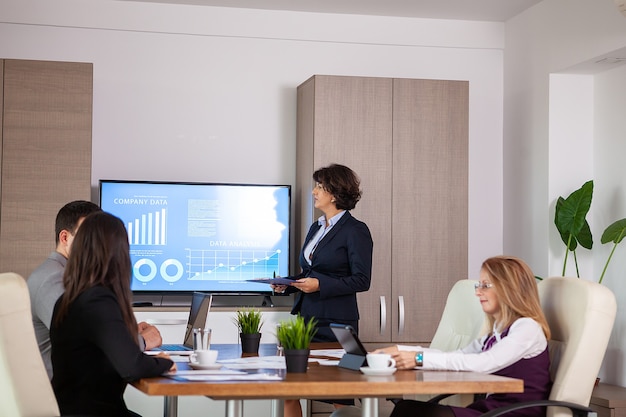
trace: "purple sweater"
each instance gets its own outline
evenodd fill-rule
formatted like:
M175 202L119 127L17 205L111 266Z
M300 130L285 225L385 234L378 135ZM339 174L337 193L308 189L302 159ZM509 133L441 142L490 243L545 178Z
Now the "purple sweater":
M486 398L478 400L466 407L451 407L456 417L475 417L493 409L524 401L548 399L552 384L549 372L550 363L548 347L542 353L535 357L527 359L522 359L505 368L493 373L497 375L521 379L524 379L524 393L516 393L492 394ZM510 417L544 417L546 414L546 407L531 407L511 412L506 416Z

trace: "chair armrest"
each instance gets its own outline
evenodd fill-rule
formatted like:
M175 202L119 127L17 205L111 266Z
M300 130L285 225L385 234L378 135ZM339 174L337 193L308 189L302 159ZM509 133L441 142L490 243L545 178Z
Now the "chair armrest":
M433 397L427 400L426 402L431 403L438 403L442 400L444 399L459 394L451 393L449 394L440 394ZM390 401L395 404L396 404L404 399L402 398L387 398L388 401Z
M444 399L459 394L439 394L427 400L426 402L431 403L438 403L442 400ZM390 401L395 404L396 404L404 399L402 398L386 398L386 400Z
M458 395L456 394L440 394L431 398L426 402L431 403L438 403L442 400L451 396Z
M548 400L538 400L536 401L532 401L522 402L495 409L481 415L481 417L494 417L506 414L511 411L517 410L530 407L543 406L554 406L567 408L571 410L573 417L578 417L597 416L596 412L590 408L577 404L569 402Z

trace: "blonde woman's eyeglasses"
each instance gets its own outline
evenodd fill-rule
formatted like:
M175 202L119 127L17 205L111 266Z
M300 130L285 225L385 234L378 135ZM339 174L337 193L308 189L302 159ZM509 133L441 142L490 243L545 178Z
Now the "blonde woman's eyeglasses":
M491 283L475 283L474 285L475 291L480 290L478 289L485 290L489 289L493 287L493 284Z

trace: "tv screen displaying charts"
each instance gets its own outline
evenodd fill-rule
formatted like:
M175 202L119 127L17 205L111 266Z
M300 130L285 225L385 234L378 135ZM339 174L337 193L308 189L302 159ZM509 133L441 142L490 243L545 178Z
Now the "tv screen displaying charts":
M115 215L125 223L128 234L132 271L131 289L135 292L173 292L180 293L198 291L218 293L271 293L270 285L246 281L250 279L289 275L290 212L291 192L289 185L231 184L100 180L100 205L103 210Z

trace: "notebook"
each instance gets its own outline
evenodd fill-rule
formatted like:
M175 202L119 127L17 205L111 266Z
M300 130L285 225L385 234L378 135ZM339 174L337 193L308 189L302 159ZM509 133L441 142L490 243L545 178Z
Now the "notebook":
M173 355L190 355L193 351L193 328L205 328L207 318L212 302L212 294L198 292L194 292L192 298L191 306L185 334L184 339L182 344L165 344L144 353L151 354L156 354L163 352Z

